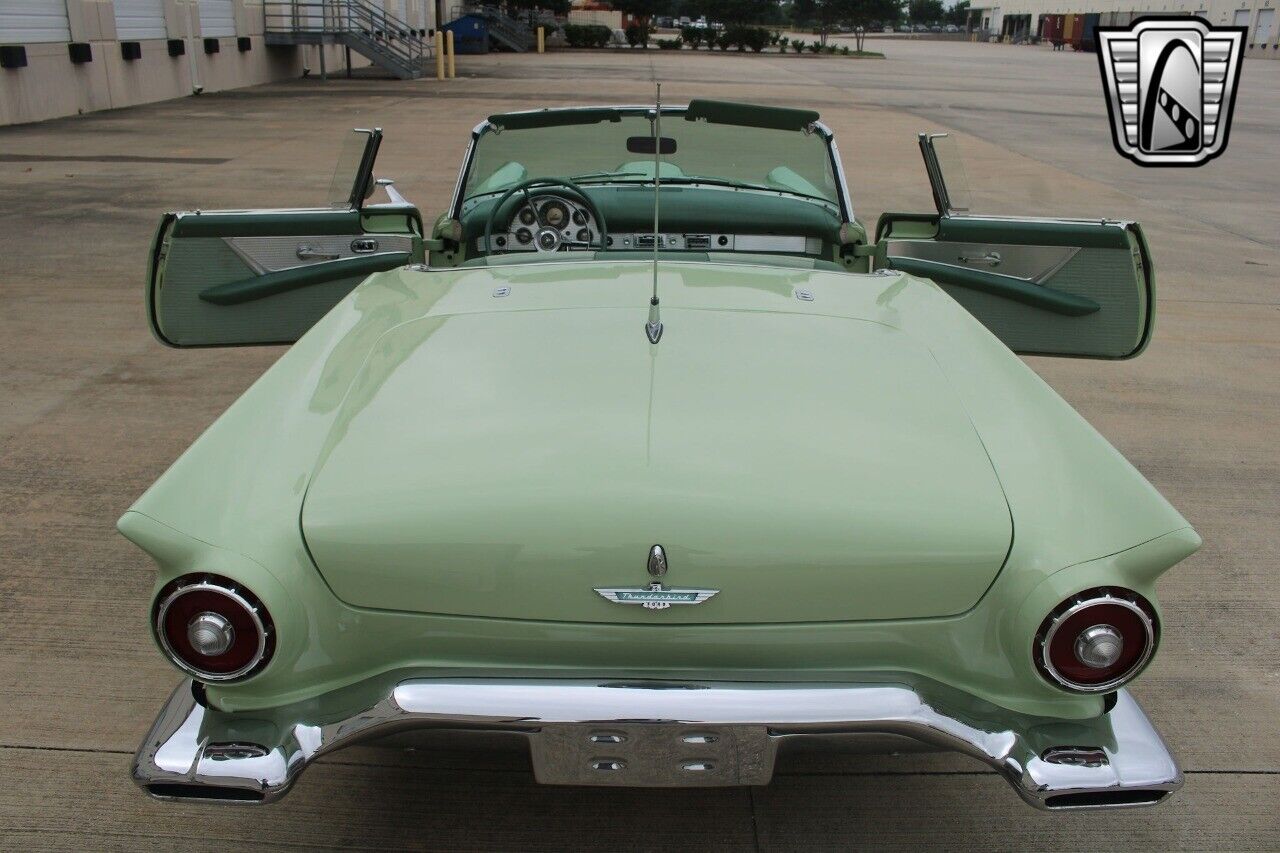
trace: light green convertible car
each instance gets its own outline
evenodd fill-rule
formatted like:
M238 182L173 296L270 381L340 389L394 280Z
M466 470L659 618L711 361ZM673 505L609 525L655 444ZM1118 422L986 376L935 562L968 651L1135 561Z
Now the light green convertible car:
M476 127L448 211L427 231L417 210L372 172L381 132L357 131L330 208L167 213L153 245L147 306L156 336L175 348L297 342L123 515L118 528L159 566L150 621L158 647L185 675L140 747L132 775L152 796L259 802L281 798L311 761L360 739L405 729L444 729L458 739L501 731L526 739L536 779L551 784L678 786L767 784L779 756L808 739L830 749L898 749L907 743L962 752L994 767L1030 805L1053 810L1159 803L1182 783L1178 765L1125 686L1149 664L1161 636L1155 581L1201 544L1186 520L1014 353L1122 359L1140 354L1152 333L1152 263L1139 226L1127 221L1000 218L969 213L947 137L919 138L938 211L883 216L871 235L856 218L832 134L811 111L696 100L685 106L556 109L493 115ZM380 183L391 202L368 203Z

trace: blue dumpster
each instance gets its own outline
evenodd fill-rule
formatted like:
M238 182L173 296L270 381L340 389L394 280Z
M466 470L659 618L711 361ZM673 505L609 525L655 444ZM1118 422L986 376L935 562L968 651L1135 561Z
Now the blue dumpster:
M455 54L484 54L489 52L489 36L487 22L482 16L474 14L467 14L455 20L447 23L441 29L447 32L451 30L454 34Z

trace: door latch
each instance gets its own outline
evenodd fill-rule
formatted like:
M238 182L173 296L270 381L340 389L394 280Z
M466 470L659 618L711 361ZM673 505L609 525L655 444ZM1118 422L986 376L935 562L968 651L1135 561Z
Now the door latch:
M310 244L304 243L298 245L296 251L297 258L301 260L335 260L340 257L340 253L326 251L318 249Z
M350 247L352 252L360 254L364 254L376 252L380 246L376 239L368 238L357 238L351 242Z
M976 256L964 255L959 256L959 261L963 263L984 265L994 267L999 265L1002 261L1002 257L998 252L990 251L983 255Z

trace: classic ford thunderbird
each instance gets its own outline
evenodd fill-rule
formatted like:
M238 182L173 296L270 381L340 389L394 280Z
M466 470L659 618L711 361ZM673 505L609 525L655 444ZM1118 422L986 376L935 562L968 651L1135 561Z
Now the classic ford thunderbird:
M962 752L995 768L1030 805L1051 810L1158 804L1182 784L1178 764L1125 686L1148 666L1162 638L1156 579L1199 547L1200 537L1136 470L1015 354L1130 359L1148 344L1154 315L1153 266L1140 226L1130 221L1004 218L971 212L949 137L919 137L937 211L884 214L872 233L857 220L832 133L812 111L696 100L685 106L552 109L492 115L475 128L449 207L430 228L390 182L373 178L381 131L355 131L326 208L166 213L152 247L147 302L153 333L170 347L294 343L121 518L118 528L159 566L149 620L158 648L185 675L136 753L133 778L155 797L267 802L283 797L310 762L359 740L406 729L441 729L452 741L504 731L526 741L536 780L552 784L663 786L766 785L780 756L806 740L824 749L896 749L905 744Z

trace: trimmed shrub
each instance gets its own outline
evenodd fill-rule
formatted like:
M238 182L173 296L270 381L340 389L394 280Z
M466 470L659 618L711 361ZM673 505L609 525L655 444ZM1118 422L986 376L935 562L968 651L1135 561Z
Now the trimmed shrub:
M601 48L607 46L612 34L608 27L601 25L587 25L565 24L563 29L568 46L572 48Z
M690 26L686 26L681 29L681 40L695 50L704 39L704 29Z
M643 46L647 47L649 40L649 32L648 27L643 25L634 24L627 27L625 31L625 35L628 45L633 48L639 46Z
M678 50L682 47L683 43L681 39L660 39L656 41L659 49L666 50Z
M802 53L806 46L806 41L802 39L796 39L790 43L795 53L799 54Z
M848 45L843 45L841 48L841 54L846 56L850 55L850 49Z
M715 38L715 45L719 47L722 51L727 51L728 49L733 43L730 33L727 30Z
M810 52L814 54L818 54L822 52L823 48L822 44L818 41L815 41L808 45Z
M785 53L787 49L790 42L789 37L783 36L778 39L777 43L781 52Z
M761 52L769 43L769 34L767 30L757 27L750 27L743 30L741 37L740 50L743 45L754 52Z

